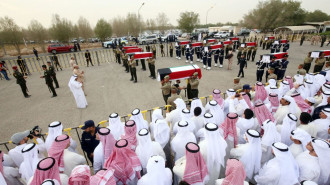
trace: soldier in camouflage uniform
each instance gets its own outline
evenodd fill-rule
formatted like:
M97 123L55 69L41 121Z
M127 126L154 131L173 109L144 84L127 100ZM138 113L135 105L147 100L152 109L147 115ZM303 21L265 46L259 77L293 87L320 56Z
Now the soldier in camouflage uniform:
M26 80L25 80L27 77L23 75L23 74L19 72L17 66L13 66L12 68L14 72L13 71L13 75L16 79L16 83L20 85L22 92L25 98L29 98L30 96L27 92L28 90L26 84Z
M54 81L56 89L57 88L59 88L59 86L56 76L55 68L52 66L50 61L47 62L48 68L50 70L48 70L50 74L53 81Z
M49 89L53 94L52 98L57 96L56 92L53 85L53 81L50 73L47 69L47 66L46 65L42 65L42 69L44 70L44 75L39 77L41 78L45 78L46 85L47 85Z

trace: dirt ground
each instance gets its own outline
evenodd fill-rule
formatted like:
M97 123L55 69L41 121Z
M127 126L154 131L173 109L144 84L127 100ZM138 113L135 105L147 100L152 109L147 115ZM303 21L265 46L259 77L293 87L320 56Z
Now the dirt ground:
M10 76L10 81L0 80L0 115L1 119L0 142L4 142L9 140L12 134L16 132L32 129L35 125L39 125L46 133L48 124L54 121L61 121L65 128L81 125L87 120L92 119L97 123L103 120L107 120L109 115L114 112L124 115L129 114L133 109L138 108L144 110L164 105L164 101L162 95L160 87L160 82L149 78L149 71L141 71L141 63L137 68L138 83L135 84L129 81L130 75L124 72L124 68L113 61L98 66L91 67L81 66L81 69L86 72L86 87L88 106L86 109L77 109L73 96L67 85L72 72L69 68L56 73L60 85L60 89L56 89L58 97L52 99L44 80L40 78L39 74L35 73L28 77L27 84L31 98L25 99L13 76ZM238 68L236 59L231 71L226 70L227 64L226 60L224 64L224 68L214 67L209 71L202 70L202 76L199 87L199 96L206 96L211 94L213 89L218 88L223 92L227 89L233 87L233 78L237 76L238 72ZM311 46L309 42L305 42L303 46L299 46L297 42L291 43L291 47L289 51L289 67L286 73L288 75L292 75L296 74L298 64L302 63L304 58L309 51L320 50L320 46ZM156 69L163 68L186 65L185 59L178 60L174 58L164 57L158 57L156 61ZM248 67L245 71L245 77L241 81L242 85L248 83L252 85L256 82L256 69L255 62L249 61ZM270 53L259 48L256 59L261 54ZM197 63L197 65L202 68L202 63ZM329 46L321 49L330 49ZM184 81L181 85L185 85ZM184 97L184 93L180 94Z

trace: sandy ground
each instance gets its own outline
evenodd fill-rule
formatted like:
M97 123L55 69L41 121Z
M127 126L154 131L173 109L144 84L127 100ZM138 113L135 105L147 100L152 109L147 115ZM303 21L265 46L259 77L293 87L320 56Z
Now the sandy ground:
M38 124L46 133L48 124L56 120L61 121L65 128L81 125L87 120L91 119L98 123L99 121L106 120L111 113L116 112L122 115L128 115L135 107L144 110L164 105L160 87L160 82L149 78L149 71L141 71L141 63L137 68L138 83L135 84L129 81L130 75L124 72L124 68L113 61L109 63L105 63L99 66L89 67L81 66L86 74L86 87L88 106L86 109L77 109L73 96L67 85L70 77L72 73L70 69L65 69L56 73L61 88L56 89L58 97L52 99L44 80L45 79L41 79L38 73L33 73L27 80L27 86L31 97L26 100L12 75L10 81L0 80L0 114L1 120L0 141L4 142L9 140L12 134L19 131L29 130ZM200 81L199 90L199 96L206 96L211 94L213 89L218 88L224 92L233 85L233 78L237 76L238 70L236 59L231 71L226 70L227 64L225 60L224 68L214 67L209 71L202 70L203 77ZM289 52L289 59L290 63L286 75L292 75L296 74L298 64L302 63L308 51L319 50L320 46L311 46L308 41L301 47L297 43L291 43L291 48ZM186 65L185 59L178 60L174 58L164 57L158 57L156 61L156 69L170 67ZM256 80L256 69L255 62L248 62L248 69L245 70L245 77L241 81L242 84L248 83L252 85ZM270 51L266 51L259 48L256 59L261 54L269 53ZM203 63L197 63L201 68ZM330 47L326 47L322 49L330 49ZM0 150L4 149L1 145ZM184 96L184 92L180 95Z

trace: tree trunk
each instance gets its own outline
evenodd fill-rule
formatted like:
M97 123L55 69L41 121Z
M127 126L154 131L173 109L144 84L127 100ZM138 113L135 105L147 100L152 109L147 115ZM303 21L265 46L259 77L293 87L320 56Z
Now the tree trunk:
M13 43L13 44L15 48L18 53L19 56L21 53L21 51L19 45L21 44L17 43Z

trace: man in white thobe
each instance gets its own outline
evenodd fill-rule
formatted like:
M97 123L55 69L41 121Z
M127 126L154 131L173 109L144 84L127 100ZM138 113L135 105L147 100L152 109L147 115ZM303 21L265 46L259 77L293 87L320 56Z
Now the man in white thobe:
M274 113L274 117L275 119L277 124L282 124L283 120L289 113L293 114L297 117L299 117L301 113L301 111L299 107L297 105L295 101L291 96L286 95L282 97L280 101L280 105L277 110L275 114ZM297 124L300 124L300 121L298 121Z
M83 84L82 83L78 81L78 77L74 76L70 79L69 84L70 90L71 90L74 96L77 106L77 108L86 108L88 104L86 99L85 94L82 88Z
M317 129L317 136L318 138L326 140L329 139L329 135L328 131L330 124L330 108L325 108L321 111L320 115L320 119L317 119L310 123L315 125Z

